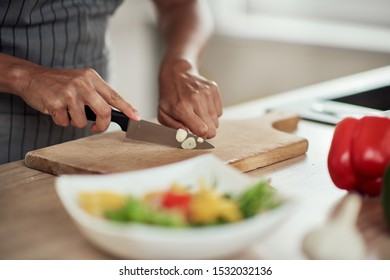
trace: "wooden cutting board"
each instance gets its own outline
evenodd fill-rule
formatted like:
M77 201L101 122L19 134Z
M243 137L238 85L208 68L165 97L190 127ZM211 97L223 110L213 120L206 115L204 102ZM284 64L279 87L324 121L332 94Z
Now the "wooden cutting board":
M186 150L174 148L127 139L124 132L118 131L100 134L60 144L29 152L25 158L25 162L28 167L56 175L67 174L94 173L110 173L137 170L176 162L206 153L212 153L222 160L243 172L252 170L301 155L305 154L308 148L308 140L291 134L296 128L299 120L299 116L283 112L273 112L254 119L230 120L221 120L216 137L209 141L216 148L208 150Z

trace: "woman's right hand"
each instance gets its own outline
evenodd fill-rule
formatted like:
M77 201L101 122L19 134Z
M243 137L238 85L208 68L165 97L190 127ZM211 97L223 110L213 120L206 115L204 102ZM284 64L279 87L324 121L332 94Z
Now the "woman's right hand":
M3 61L11 64L8 66L10 78L8 81L0 80L0 91L6 92L20 96L28 104L33 108L45 114L51 115L54 122L60 126L66 126L70 125L80 128L87 126L87 120L85 115L84 106L87 105L93 110L96 115L96 121L91 128L91 132L101 132L107 129L111 120L111 106L121 111L131 119L136 120L140 119L139 113L102 79L94 70L89 68L83 69L64 69L43 67L8 55L0 54L0 61L3 67L0 66L0 73L4 66ZM10 89L7 91L1 89Z

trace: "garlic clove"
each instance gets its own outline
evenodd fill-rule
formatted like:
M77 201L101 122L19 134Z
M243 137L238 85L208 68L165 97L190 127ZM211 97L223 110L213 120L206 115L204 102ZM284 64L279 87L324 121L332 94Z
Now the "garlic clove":
M194 138L195 137L190 137L188 138L184 141L182 142L181 147L184 149L194 149L196 146L196 142Z
M188 134L187 131L183 130L185 129L179 128L176 133L176 140L181 143L182 142L185 140Z
M303 241L303 250L310 259L325 260L343 260L364 259L366 252L364 241L359 232L355 229L347 227L344 228L334 223L329 223L324 227L314 231L306 235Z
M310 232L304 237L302 245L303 250L309 258L314 259L330 260L331 259L364 259L366 252L366 246L362 235L357 228L356 224L360 208L361 208L362 198L356 194L348 194L342 204L338 213L329 219L322 227Z

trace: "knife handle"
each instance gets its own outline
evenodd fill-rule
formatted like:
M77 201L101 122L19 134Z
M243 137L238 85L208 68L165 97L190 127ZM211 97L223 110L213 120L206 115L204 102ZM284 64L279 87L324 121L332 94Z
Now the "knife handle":
M128 127L129 119L126 115L121 112L111 109L111 122L114 122L118 124L121 128L121 130L126 132ZM85 113L88 120L92 121L96 121L96 115L89 106L85 106Z

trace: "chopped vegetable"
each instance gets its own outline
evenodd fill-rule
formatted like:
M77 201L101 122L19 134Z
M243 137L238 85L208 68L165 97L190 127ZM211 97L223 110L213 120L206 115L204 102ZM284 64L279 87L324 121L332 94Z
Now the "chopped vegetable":
M166 208L177 208L188 209L189 204L191 199L191 195L189 194L180 194L170 191L169 191L164 194L162 201L162 205Z
M118 209L123 208L127 200L125 196L110 192L103 191L105 192L100 192L95 194L93 193L88 193L84 192L79 194L79 201L83 206L84 209L89 213L98 216L104 216L104 209Z
M180 143L182 143L181 147L184 149L193 149L196 147L196 143L203 143L204 141L204 139L200 137L197 137L196 141L194 137L188 137L187 139L188 133L188 132L181 128L179 128L176 133L176 140Z
M190 205L190 209L191 217L192 221L196 224L211 224L215 223L220 220L227 222L234 222L242 219L242 215L239 208L237 202L226 198L214 192L212 189L208 188L201 187L199 191L193 195L193 199Z
M239 196L238 201L240 209L243 214L245 218L251 217L263 211L277 207L281 202L279 199L277 199L275 190L270 187L267 181L259 181L249 188Z
M175 211L167 212L159 211L150 207L142 201L134 198L130 196L124 208L116 210L107 210L105 213L108 219L120 222L125 222L130 221L134 222L152 224L171 227L181 227L187 224L186 220L182 213Z
M217 192L214 185L215 181L210 186L206 185L204 181L200 180L197 190L193 190L184 187L175 182L167 190L147 193L141 198L117 194L109 192L87 193L81 193L79 197L79 203L88 213L114 221L123 223L132 222L150 224L171 227L199 226L212 225L223 223L232 223L255 215L263 211L276 207L281 202L276 196L276 192L269 186L268 182L264 181L259 182L250 187L243 193L237 197L230 194L221 194Z
M188 132L181 128L179 128L176 133L176 140L181 143L182 142L186 139Z
M184 142L183 141L181 147L184 149L194 149L196 146L196 142L194 138L195 137L191 137L187 138Z

